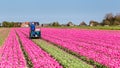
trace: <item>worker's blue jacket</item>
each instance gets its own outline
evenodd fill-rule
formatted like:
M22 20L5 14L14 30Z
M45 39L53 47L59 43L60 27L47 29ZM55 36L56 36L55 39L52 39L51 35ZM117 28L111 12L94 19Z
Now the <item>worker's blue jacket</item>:
M36 25L32 24L30 26L31 31L35 31L35 26Z

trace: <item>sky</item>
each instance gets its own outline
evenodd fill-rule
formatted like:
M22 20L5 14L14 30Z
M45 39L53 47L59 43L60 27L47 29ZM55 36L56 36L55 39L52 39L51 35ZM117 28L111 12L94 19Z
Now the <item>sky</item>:
M74 23L75 24L79 24L83 21L87 23L87 24L92 20L100 22L104 19L105 15L109 13L113 13L115 16L118 13L120 13L120 0L0 0L0 22L7 21L21 22L28 21L33 22L31 21L36 21L40 23L51 23L55 21L60 22L58 23L64 24L68 23L70 21Z

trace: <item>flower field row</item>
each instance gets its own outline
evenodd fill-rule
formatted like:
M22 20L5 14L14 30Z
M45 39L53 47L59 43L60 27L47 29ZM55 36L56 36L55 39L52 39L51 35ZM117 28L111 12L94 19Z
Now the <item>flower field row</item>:
M22 43L22 45L24 49L28 55L28 56L31 61L33 65L33 68L40 68L38 67L45 68L62 68L62 66L60 66L60 64L47 53L44 51L42 49L29 39L29 37L25 37L27 36L22 33L23 31L24 33L24 30L18 29L16 29L16 31ZM29 30L28 33L29 35Z
M111 68L119 68L120 66L120 48L119 44L120 38L120 31L114 31L98 30L87 30L71 29L62 29L46 28L42 28L42 38L43 38L52 42L68 49L79 54L87 57L102 64Z
M2 29L4 28L0 28L0 47L1 47L9 33L9 29L7 28Z
M2 49L1 47L0 60L0 68L25 68L26 66L26 62L24 56L20 47L20 45L14 30L12 29L11 29L8 37L3 45Z

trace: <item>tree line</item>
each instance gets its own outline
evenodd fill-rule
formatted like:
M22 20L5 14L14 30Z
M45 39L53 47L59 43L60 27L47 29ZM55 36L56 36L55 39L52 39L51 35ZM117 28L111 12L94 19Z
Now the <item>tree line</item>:
M79 26L107 26L105 25L110 26L115 26L120 25L120 14L113 15L112 13L109 13L105 15L105 18L101 21L103 22L99 22L91 20L89 23L89 25L87 25L84 21L79 24ZM75 24L74 23L70 21L71 22L69 22L66 24L61 24L58 22L54 22L47 24L41 24L41 26L75 26ZM2 24L3 27L20 27L22 23L18 22L13 22L3 21Z
M120 14L115 15L115 16L111 13L107 14L106 14L105 18L101 24L102 25L111 25L109 26L114 25L120 25Z
M79 26L117 26L119 25L120 27L120 14L113 15L112 13L108 13L107 15L106 13L104 20L103 18L102 22L99 22L92 20L89 22L89 25L87 25L84 21L79 24ZM50 26L75 26L75 24L74 23L70 21L71 22L69 22L66 24L59 24L59 22L54 22L50 24L47 25Z
M113 15L112 13L107 13L109 14L106 14L105 18L101 21L103 22L98 23L100 22L94 21L90 21L89 25L93 23L93 26L97 26L98 25L103 26L108 25L109 26L113 26L120 25L120 14Z
M13 22L3 21L2 24L3 27L20 27L22 23L17 22Z

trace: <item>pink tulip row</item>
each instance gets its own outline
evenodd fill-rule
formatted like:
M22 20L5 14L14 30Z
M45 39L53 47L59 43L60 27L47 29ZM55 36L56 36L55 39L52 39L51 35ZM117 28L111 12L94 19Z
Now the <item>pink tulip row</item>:
M3 46L0 50L0 68L25 68L26 66L26 62L24 56L20 47L20 44L17 37L15 32L14 29L11 29L8 37L3 45Z
M111 68L119 68L120 66L120 48L119 44L120 46L119 40L120 42L120 31L98 30L88 30L72 29L63 29L47 28L42 28L42 38L43 38L52 42L68 49L81 55L85 56L98 62Z
M56 60L49 56L51 55L48 54L44 51L38 46L33 42L30 40L28 36L29 36L29 31L25 31L24 29L20 28L15 30L17 31L17 32L20 38L24 49L28 55L29 59L30 59L33 65L33 68L40 68L38 67L45 68L62 68L62 66L60 66L60 65Z

